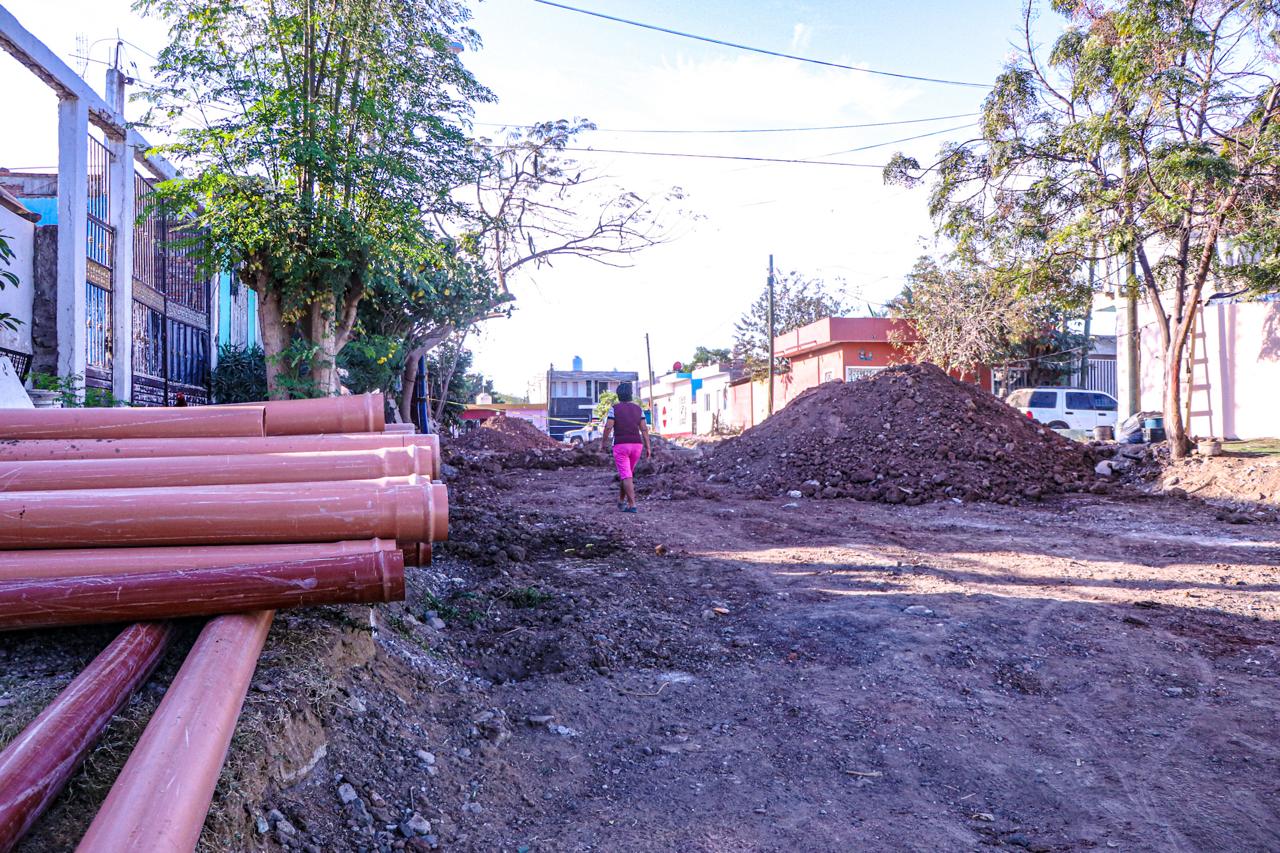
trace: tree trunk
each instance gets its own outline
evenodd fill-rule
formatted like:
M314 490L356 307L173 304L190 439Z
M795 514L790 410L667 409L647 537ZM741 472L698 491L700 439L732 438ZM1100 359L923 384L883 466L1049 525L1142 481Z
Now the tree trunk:
M422 346L411 350L407 357L402 371L399 407L401 419L405 422L412 422L412 407L414 392L419 371L419 359L428 352L428 347ZM418 427L423 428L425 424Z
M265 357L268 394L268 398L274 400L287 399L289 392L282 386L281 377L287 377L288 369L282 360L282 355L289 345L290 330L283 320L280 294L268 289L264 276L259 279L259 287L255 289L259 298L258 316L261 328L263 350Z
M335 301L332 296L322 300L314 302L308 307L308 335L310 342L317 348L312 356L310 364L311 377L317 393L322 397L339 393L339 380L336 363L337 347L337 332L334 319Z
M449 399L449 391L463 348L463 344L466 337L466 329L459 338L456 344L454 355L447 373L442 378L440 393L435 414L436 423L442 423Z
M1185 458L1189 454L1191 447L1188 431L1189 424L1183 420L1182 368L1188 339L1193 325L1189 316L1171 324L1172 328L1165 354L1164 373L1164 426L1173 459ZM1187 311L1194 312L1197 307L1195 299L1199 294L1194 294ZM1189 387L1187 393L1192 393Z

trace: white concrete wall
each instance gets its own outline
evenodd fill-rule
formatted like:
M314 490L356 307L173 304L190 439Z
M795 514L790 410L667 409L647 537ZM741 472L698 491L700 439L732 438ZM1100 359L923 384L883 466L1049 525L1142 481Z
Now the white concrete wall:
M719 373L703 379L703 384L698 393L696 404L697 417L696 430L697 434L704 435L712 434L714 426L718 422L724 427L729 426L729 408L726 392L729 386L730 375L726 373Z
M1280 302L1213 303L1203 309L1195 350L1190 431L1194 436L1248 439L1280 436L1280 353ZM1163 354L1153 313L1144 305L1140 310L1142 343L1140 359L1142 409L1159 411L1163 408Z
M32 351L31 338L31 328L34 291L33 265L34 261L34 224L0 204L0 235L4 236L15 256L7 267L0 264L0 269L14 274L20 279L18 287L9 285L0 290L0 313L7 313L22 322L16 331L0 327L0 346L28 353Z

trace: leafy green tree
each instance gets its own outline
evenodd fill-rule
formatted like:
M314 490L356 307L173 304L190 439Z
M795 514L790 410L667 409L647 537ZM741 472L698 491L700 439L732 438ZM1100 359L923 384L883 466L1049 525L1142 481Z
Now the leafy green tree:
M597 403L593 411L593 420L598 422L603 421L612 407L617 404L619 399L617 393L613 391L604 391L600 395Z
M471 351L464 346L462 338L458 336L433 350L426 358L427 366L426 384L429 400L428 408L439 429L448 429L461 424L461 413L474 394L468 375L473 358Z
M915 360L933 363L950 372L972 373L980 367L1016 361L1035 365L1059 351L1052 348L1055 342L1064 343L1053 330L1066 322L1053 303L1039 295L1018 292L1005 286L992 270L956 259L942 265L932 258L921 257L914 266L904 292L910 295L893 303L893 316L908 322L890 330L890 339L907 351ZM1073 306L1082 312L1087 306L1087 301ZM1038 378L1043 371L1033 371Z
M779 335L827 317L845 315L849 310L843 291L833 291L821 280L793 271L776 275L774 290L774 335ZM752 376L756 378L768 376L768 348L769 344L768 319L769 290L767 286L735 324L734 356L743 359ZM773 369L784 370L788 367L785 359L778 359Z
M161 150L176 159L188 175L160 186L161 202L194 217L206 235L199 245L208 266L234 270L257 294L271 392L278 397L301 372L322 394L337 389L336 358L354 332L360 306L374 279L436 259L440 245L426 227L427 215L447 215L458 209L449 192L475 179L481 163L457 120L470 114L472 103L491 98L448 49L456 39L476 45L466 4L433 0L271 0L241 4L214 0L136 0L139 10L161 16L170 25L170 42L158 58L146 123L184 124Z
M729 361L731 357L731 350L727 348L709 348L698 345L692 358L682 366L687 370L693 370L713 364Z
M1164 376L1164 422L1175 458L1190 450L1182 396L1186 349L1209 277L1263 291L1280 288L1280 129L1280 76L1275 58L1280 6L1239 0L1054 0L1051 7L1066 18L1066 26L1047 53L1032 41L1033 6L1024 7L1024 48L999 77L984 104L978 139L945 147L938 161L926 170L915 160L898 154L886 169L886 180L911 184L933 173L930 209L943 236L954 241L960 255L989 266L999 287L1065 304L1073 298L1078 270L1094 261L1125 271L1123 287L1146 297L1160 339Z
M381 274L371 279L370 294L360 305L355 342L361 342L362 359L373 358L380 374L385 374L377 387L393 399L398 393L401 419L409 421L413 389L417 380L420 359L437 347L473 326L477 317L497 318L509 314L511 299L503 295L486 268L475 258L466 254L454 240L441 241L437 255L415 266Z

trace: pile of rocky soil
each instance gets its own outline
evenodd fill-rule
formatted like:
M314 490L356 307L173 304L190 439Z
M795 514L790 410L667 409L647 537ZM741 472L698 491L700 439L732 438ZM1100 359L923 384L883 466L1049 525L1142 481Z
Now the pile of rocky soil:
M453 446L464 450L510 453L541 449L546 450L558 449L560 445L528 421L516 417L498 416L483 421L479 426L451 442Z
M1024 417L982 389L953 378L934 365L922 364L893 367L856 382L829 382L806 391L767 421L718 446L704 463L711 481L736 484L762 497L796 490L808 497L845 497L913 505L939 499L987 500L1005 503L1038 498L1045 494L1086 488L1096 485L1094 452Z

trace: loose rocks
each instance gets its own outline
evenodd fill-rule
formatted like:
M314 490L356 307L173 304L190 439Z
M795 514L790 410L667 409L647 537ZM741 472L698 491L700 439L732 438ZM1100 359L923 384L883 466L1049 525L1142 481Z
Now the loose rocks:
M955 379L931 364L893 367L856 382L828 382L806 391L770 419L719 446L705 464L717 483L727 481L758 492L819 498L846 497L912 505L938 499L989 500L1006 503L1037 499L1047 493L1086 489L1094 480L1092 451L1024 417L981 388Z

